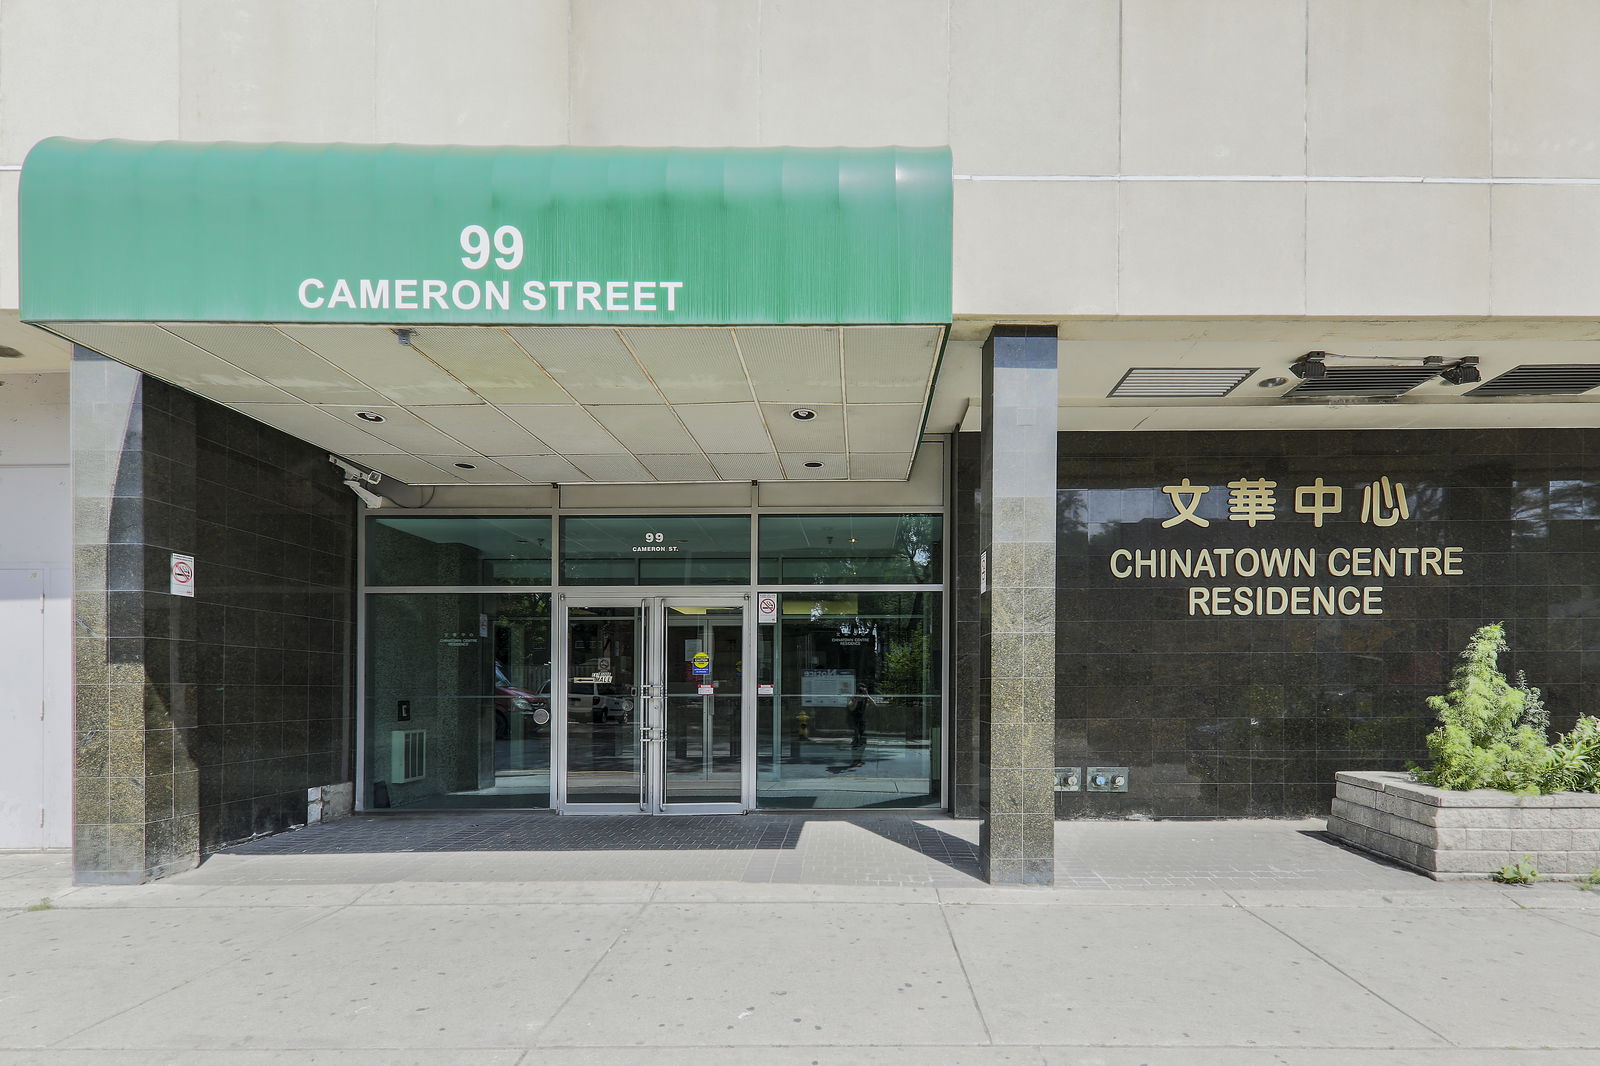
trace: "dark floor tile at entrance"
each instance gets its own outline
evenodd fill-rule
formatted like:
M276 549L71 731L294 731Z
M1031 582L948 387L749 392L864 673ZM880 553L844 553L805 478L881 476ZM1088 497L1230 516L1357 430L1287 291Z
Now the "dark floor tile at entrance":
M641 817L619 816L569 817L515 812L462 815L456 814L372 815L264 838L225 850L226 855L346 855L371 853L649 851L794 851L798 846L802 830L810 819L800 815ZM976 872L976 844L904 815L820 819L824 822L846 821L886 840L964 872Z

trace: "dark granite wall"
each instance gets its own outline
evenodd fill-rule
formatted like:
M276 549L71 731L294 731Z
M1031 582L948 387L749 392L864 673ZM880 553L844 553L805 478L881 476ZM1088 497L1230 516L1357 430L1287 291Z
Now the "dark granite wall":
M981 817L979 778L982 754L978 718L982 686L983 635L978 573L980 529L978 509L982 461L981 434L963 433L954 435L951 456L953 480L948 523L951 541L949 583L951 671L947 704L950 709L950 802L953 815L963 818Z
M76 865L80 881L137 881L189 866L220 845L305 822L308 788L353 779L352 678L355 501L322 451L205 400L79 349L72 370L75 487L77 744ZM173 551L195 556L195 598L169 594L169 564Z
M1057 757L1061 766L1130 766L1128 793L1056 793L1060 816L1244 817L1326 814L1335 770L1400 768L1423 755L1422 739L1433 722L1423 700L1442 689L1460 649L1477 625L1503 620L1513 651L1504 664L1544 689L1557 729L1594 707L1591 693L1600 673L1600 430L1502 431L1062 434L1059 445ZM1110 570L1114 551L1244 548L1315 550L1317 572L1299 577L1115 577ZM1189 587L1382 586L1380 614L1190 615ZM1460 547L1460 574L1348 577L1328 574L1330 550L1360 547ZM1364 487L1385 476L1403 485L1410 516L1380 525L1361 517ZM1258 478L1274 481L1272 519L1232 520L1228 481ZM1208 526L1179 521L1173 498L1161 489L1184 480L1208 488L1196 513ZM956 524L973 491L969 441L957 448ZM963 585L975 582L975 560L957 555L957 628ZM1328 487L1340 489L1340 511L1317 517L1309 508L1334 504ZM957 673L957 700L969 682Z

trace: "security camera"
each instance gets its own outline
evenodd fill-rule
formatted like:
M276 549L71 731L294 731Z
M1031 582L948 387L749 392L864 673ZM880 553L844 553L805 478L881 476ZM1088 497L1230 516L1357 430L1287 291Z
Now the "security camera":
M369 509L376 509L385 506L387 502L386 498L370 490L367 486L375 486L382 481L383 475L376 471L364 471L339 457L329 454L329 461L340 468L344 475L344 483L362 502Z
M346 485L364 504L369 509L375 509L383 507L387 502L385 498L351 481L345 481Z

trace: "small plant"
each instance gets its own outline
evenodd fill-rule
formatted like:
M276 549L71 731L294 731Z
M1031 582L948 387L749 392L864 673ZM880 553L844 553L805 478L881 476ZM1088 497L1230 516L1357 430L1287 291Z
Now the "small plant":
M1567 791L1600 792L1600 718L1580 716L1572 730L1551 742L1547 735L1550 716L1541 693L1520 671L1513 686L1498 668L1498 657L1507 647L1502 625L1494 624L1479 628L1468 643L1445 694L1429 698L1428 705L1438 716L1439 726L1426 738L1433 765L1429 770L1413 769L1417 780L1447 790L1493 789L1522 794L1548 794Z
M49 898L43 898L38 903L30 905L24 909L29 912L44 911L54 909L54 905Z
M1600 792L1600 718L1585 716L1579 718L1571 731L1561 736L1549 747L1546 757L1535 770L1533 775L1541 792L1550 793L1563 791L1586 792Z
M1600 867L1597 867L1579 879L1578 886L1580 890L1585 891L1600 889Z
M1518 670L1516 687L1524 696L1524 706L1517 723L1532 728L1542 735L1548 735L1550 724L1550 716L1548 708L1544 703L1541 690L1529 684L1525 672Z
M1506 884L1523 885L1530 885L1536 882L1540 876L1529 855L1524 855L1518 862L1499 868L1492 876L1495 881Z

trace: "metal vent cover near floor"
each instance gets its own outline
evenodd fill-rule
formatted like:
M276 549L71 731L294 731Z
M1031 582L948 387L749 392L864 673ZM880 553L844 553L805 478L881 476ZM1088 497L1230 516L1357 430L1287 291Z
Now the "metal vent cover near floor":
M396 730L391 732L391 783L405 783L421 779L426 773L426 730Z

